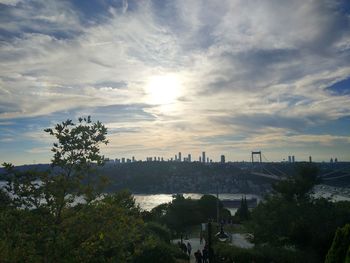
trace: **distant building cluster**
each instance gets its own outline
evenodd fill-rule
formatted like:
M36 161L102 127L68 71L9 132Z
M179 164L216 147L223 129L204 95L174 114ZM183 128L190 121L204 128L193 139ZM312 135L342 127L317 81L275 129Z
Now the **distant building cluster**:
M333 160L333 158L330 158L330 163L338 163L338 160L336 156Z
M179 152L172 157L168 158L165 158L161 156L152 156L148 157L144 160L136 160L134 156L130 158L124 158L126 157L118 158L114 159L106 158L106 163L115 164L120 164L146 161L147 162L197 162L205 164L215 163L219 163L223 164L227 162L226 161L225 155L221 155L218 161L214 161L208 156L207 156L205 151L203 151L197 160L193 159L191 154L184 155L183 157L182 152ZM262 151L252 151L251 162L256 162L253 155L258 155L259 160L258 160L256 161L261 163L262 161ZM290 155L286 157L288 158L281 161L284 163L295 163L296 159L295 155ZM329 163L337 163L339 162L337 157L333 157L329 159ZM308 159L309 163L313 162L311 154ZM267 162L270 162L265 158Z
M150 157L146 157L145 161L148 162L165 162L163 161L172 162L193 162L191 154L186 155L188 156L182 157L182 152L178 152L178 154L175 154L174 157L173 157L166 159L164 157L156 156ZM107 158L105 159L106 163L112 163L119 164L137 162L144 161L142 160L136 160L134 156L131 158L132 159L123 157L119 159L120 158L113 159ZM199 162L204 163L213 163L213 160L208 157L206 157L206 153L202 151L202 155L198 157ZM221 155L220 158L220 163L225 163L225 155Z
M286 162L291 163L295 163L296 161L295 156L293 155L289 156L288 157L288 161ZM332 158L334 157L330 158L329 164L330 163L338 163L338 158L336 157ZM310 164L311 162L312 164L313 160L311 154L308 159ZM284 158L283 160L285 161Z
M295 161L295 157L293 154L292 156L288 156L288 162L290 163L294 163Z

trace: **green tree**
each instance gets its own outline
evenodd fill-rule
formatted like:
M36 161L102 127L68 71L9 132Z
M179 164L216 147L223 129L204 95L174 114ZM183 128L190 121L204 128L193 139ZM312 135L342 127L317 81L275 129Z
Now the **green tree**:
M208 219L215 219L216 221L217 215L217 208L219 208L219 212L220 216L222 214L220 213L223 208L223 206L222 202L212 195L203 195L198 201L198 206L199 210L203 217L202 220L202 222L207 222Z
M76 125L71 119L58 124L53 128L44 129L45 131L57 139L51 150L54 154L51 164L55 175L50 177L45 183L49 190L50 195L47 201L54 209L54 213L57 221L60 221L61 214L62 210L67 204L72 203L76 196L83 196L87 202L94 200L99 194L98 190L102 190L95 187L103 185L99 177L95 176L91 176L93 169L97 166L103 165L104 161L104 156L100 154L100 144L108 145L108 140L106 139L107 129L100 121L92 122L90 116L86 118L79 118Z
M307 164L301 164L298 168L297 174L291 177L286 180L278 182L279 183L272 185L276 195L282 196L285 200L290 201L294 200L299 201L303 199L308 199L310 195L309 195L313 187L320 182L318 175L318 170L315 166Z
M244 220L248 220L250 217L250 212L248 207L248 203L247 202L246 197L242 197L241 201L240 206L235 214L235 216L239 218L239 220L244 221Z
M254 242L257 244L267 244L278 247L290 246L308 253L317 261L323 261L332 241L334 233L338 227L350 221L350 202L332 202L329 200L320 198L316 199L310 195L313 185L318 182L314 168L303 168L301 173L287 181L283 181L275 185L275 192L269 196L252 211L252 218L250 225L254 233Z
M45 172L19 171L11 164L4 164L8 183L6 190L0 192L0 257L1 262L107 262L146 262L136 260L157 256L165 262L173 262L174 258L183 256L178 248L169 245L169 233L167 229L157 224L144 224L140 210L130 192L121 192L114 194L102 195L100 190L104 183L97 175L96 167L103 164L104 159L100 152L100 145L109 143L106 138L107 129L99 122L93 123L89 117L79 119L76 125L70 119L57 125L52 129L45 130L57 139L52 148L54 154L50 171ZM77 198L83 198L85 202L73 203ZM165 252L160 255L161 250Z
M343 227L337 229L332 245L329 250L326 257L325 263L346 263L350 261L350 224L348 224Z

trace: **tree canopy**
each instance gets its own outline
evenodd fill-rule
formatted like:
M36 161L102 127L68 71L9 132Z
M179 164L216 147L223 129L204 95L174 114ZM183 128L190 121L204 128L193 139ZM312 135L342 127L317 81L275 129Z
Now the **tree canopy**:
M77 124L70 120L65 121L45 130L56 139L52 148L53 156L50 169L44 172L30 171L19 171L11 164L3 163L6 173L5 177L8 182L6 188L0 190L0 240L1 262L149 262L154 262L158 259L162 262L175 262L175 258L188 258L178 248L170 243L170 232L166 227L152 222L145 223L142 214L133 197L129 192L120 192L106 195L102 194L101 190L105 182L97 173L95 168L104 164L104 158L100 151L100 145L108 143L106 126L99 122L93 122L90 117L78 119Z

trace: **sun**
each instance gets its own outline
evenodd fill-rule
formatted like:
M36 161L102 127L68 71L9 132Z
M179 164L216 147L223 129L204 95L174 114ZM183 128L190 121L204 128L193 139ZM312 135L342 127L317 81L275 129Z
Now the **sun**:
M145 90L147 94L147 101L152 104L163 105L170 104L174 103L181 94L181 84L179 79L176 75L170 74L165 75L159 75L151 77L148 81Z

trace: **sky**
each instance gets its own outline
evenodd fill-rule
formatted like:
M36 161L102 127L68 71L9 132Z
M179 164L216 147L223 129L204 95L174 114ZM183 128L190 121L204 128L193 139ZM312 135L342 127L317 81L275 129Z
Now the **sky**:
M50 151L53 140L43 130L65 120L91 115L92 119L102 121L108 129L109 144L101 151L108 158L129 158L144 159L148 156L162 156L168 159L181 151L183 157L190 153L195 160L204 151L214 161L218 161L223 153L231 161L249 160L251 151L261 150L266 160L281 161L291 155L298 161L308 160L310 154L314 161L327 161L336 157L340 161L350 161L350 2L333 0L219 0L156 0L0 0L0 162L11 162L15 164L48 163L53 155Z

